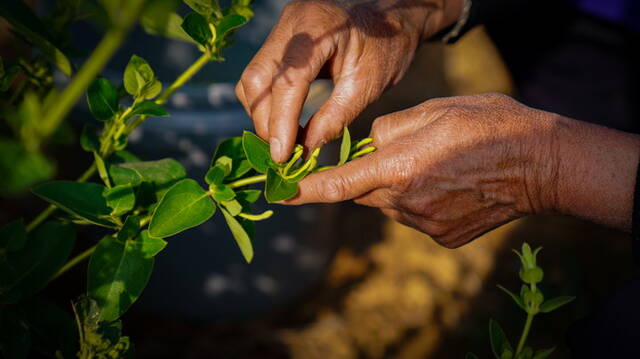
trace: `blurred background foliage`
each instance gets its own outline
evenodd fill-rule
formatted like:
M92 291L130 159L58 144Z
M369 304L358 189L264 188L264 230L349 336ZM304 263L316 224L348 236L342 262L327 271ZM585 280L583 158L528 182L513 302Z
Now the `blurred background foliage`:
M124 331L136 342L138 358L459 358L469 351L488 358L487 322L490 316L500 321L508 332L518 333L524 316L495 285L516 286L518 264L510 250L525 241L545 248L540 260L546 274L545 293L578 297L569 307L535 321L530 344L539 347L560 346L552 357L569 358L564 341L568 328L584 318L618 286L638 272L631 263L628 235L570 218L546 215L518 220L489 233L463 248L452 250L439 247L425 235L386 219L376 210L346 203L332 206L310 206L313 216L311 222L295 210L284 214L266 232L263 249L257 246L254 268L240 266L235 257L224 262L234 248L218 244L205 250L195 243L227 242L204 230L179 243L181 256L158 260L158 271L141 303L126 314ZM231 47L224 63L212 65L196 77L193 87L177 94L172 103L178 113L172 121L182 121L184 128L165 127L147 128L139 134L138 149L149 160L166 156L167 151L197 172L199 152L211 153L218 137L252 126L233 98L233 84L276 20L285 0L257 1L254 22L239 31L236 45ZM378 116L412 106L433 97L490 92L494 91L520 97L525 103L552 110L535 101L527 102L519 77L503 60L504 56L483 27L474 30L455 45L427 44L421 48L404 80L367 109L353 127L354 137L366 137L372 120ZM57 173L63 178L75 178L92 159L69 145L76 142L87 110L80 107L71 115L71 123L58 129L40 156L22 162L11 143L0 142L0 182L3 193L0 218L2 224L20 216L32 216L43 206L33 197L19 194L22 189L8 178L7 164L24 163L30 166L22 171L31 184ZM145 38L139 28L109 65L115 75L121 70L132 52L151 59L161 78L172 78L176 69L196 56L178 42ZM59 303L69 290L80 292L84 271L73 271L67 280L54 283L45 294ZM96 24L81 24L71 30L80 55L97 40ZM0 22L0 49L3 60L25 50L9 40L7 24ZM310 115L331 89L325 81L313 86L306 112ZM159 132L194 133L198 141L161 141L152 135ZM231 295L200 300L198 295L227 290ZM315 263L311 275L290 263ZM279 234L284 226L300 228L284 240ZM201 129L217 121L225 126L213 130L215 135ZM194 270L225 274L203 279ZM79 241L94 234L79 231ZM607 107L608 98L593 106ZM287 256L271 254L271 247ZM46 81L64 81L63 75ZM12 130L3 124L2 135ZM174 302L167 305L165 295ZM563 114L571 115L570 106Z

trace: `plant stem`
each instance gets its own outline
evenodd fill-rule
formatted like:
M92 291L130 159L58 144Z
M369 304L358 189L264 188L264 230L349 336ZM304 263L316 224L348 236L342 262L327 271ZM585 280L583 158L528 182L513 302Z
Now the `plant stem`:
M264 175L259 175L251 177L240 179L228 184L231 188L235 188L244 186L256 183L263 182L266 180L267 176L266 174L262 174Z
M516 357L519 355L523 348L529 333L531 327L532 321L535 315L536 314L532 314L528 313L527 316L524 328L517 347L516 352L514 357Z
M26 226L27 233L34 229L45 220L54 212L57 207L53 205L50 205L44 210ZM85 182L94 174L96 170L95 161L75 182Z
M128 15L125 19L121 19L120 26L117 26L108 31L96 48L73 79L56 100L56 104L48 112L45 116L42 122L42 134L45 136L52 134L72 108L78 99L104 67L111 58L117 49L120 47L131 27L135 22L146 0L130 0L127 5L127 10L122 12Z
M96 244L78 255L67 262L51 279L52 280L56 279L57 278L61 275L68 271L70 269L84 260L92 254L95 250L97 246L97 244Z

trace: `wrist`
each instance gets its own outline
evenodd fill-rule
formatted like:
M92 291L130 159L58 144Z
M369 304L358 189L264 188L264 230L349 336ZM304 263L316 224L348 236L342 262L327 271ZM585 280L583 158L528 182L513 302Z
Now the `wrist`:
M559 117L556 134L557 168L556 195L552 205L554 212L570 215L622 230L629 231L631 227L631 217L633 209L633 201L638 161L640 157L640 137L635 135L579 121Z

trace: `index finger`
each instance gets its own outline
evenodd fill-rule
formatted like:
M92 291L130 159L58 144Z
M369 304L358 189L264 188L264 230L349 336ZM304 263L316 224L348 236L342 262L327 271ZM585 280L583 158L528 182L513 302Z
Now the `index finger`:
M367 156L345 164L336 168L312 174L299 183L299 192L295 197L282 203L296 205L308 203L332 203L349 200L359 197L375 189L387 187L391 185L390 173L384 170L384 153L375 152Z

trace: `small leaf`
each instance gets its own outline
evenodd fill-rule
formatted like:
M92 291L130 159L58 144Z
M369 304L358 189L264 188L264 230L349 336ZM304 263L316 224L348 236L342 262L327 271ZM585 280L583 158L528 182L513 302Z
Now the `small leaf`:
M99 242L89 262L87 292L90 298L95 299L101 309L100 314L100 320L111 321L118 319L138 298L148 281L153 267L153 258L146 255L143 251L142 241L134 241L130 240L123 242L108 236Z
M507 350L513 352L512 346L510 344L498 322L497 322L490 318L489 325L489 330L491 346L493 352L496 358L501 358L502 353Z
M112 209L111 215L115 216L119 216L133 209L135 204L135 197L134 192L132 186L127 184L128 185L119 185L109 189L105 189L103 195L106 201L108 206Z
M216 28L217 28L218 38L222 39L230 32L242 26L247 23L247 19L240 15L234 14L230 14L223 17L218 24Z
M540 306L540 311L544 313L548 313L557 309L573 301L576 298L572 296L561 296L557 297L544 301Z
M247 264L251 262L254 254L252 245L251 240L251 232L247 232L246 226L233 216L225 209L221 207L221 210L228 225L240 249L242 254L247 262Z
M246 156L252 167L259 173L267 173L268 168L275 168L277 167L271 158L269 144L251 132L244 131L242 139L243 148Z
M217 4L217 0L183 0L185 4L186 4L193 10L199 14L209 17L216 12L219 11L219 7Z
M185 17L183 22L181 26L184 30L193 40L202 45L206 46L211 43L213 38L213 34L210 29L209 24L206 18L200 14L196 13L190 13Z
M5 92L9 90L15 79L21 70L21 66L15 65L10 67L9 68L4 75L5 76L0 76L0 92Z
M187 229L200 225L211 217L214 213L216 207L203 188L195 181L191 179L185 179L172 186L159 203L153 214L149 227L149 234L154 237L161 238L169 237Z
M298 187L297 183L290 183L286 181L273 169L269 168L267 173L267 177L265 187L265 198L267 202L272 203L282 201L294 197L298 192Z
M213 165L209 170L205 176L205 180L208 184L221 185L224 179L231 173L232 167L232 161L230 157L222 156L217 159Z
M99 152L100 145L98 137L93 129L87 126L84 126L80 137L80 144L83 150L90 152Z
M521 297L510 291L504 287L500 285L497 285L498 289L499 288L511 297L515 302L521 309L526 310L523 302L521 298Z
M164 36L171 39L194 43L192 39L188 36L181 26L183 20L181 16L172 11L163 13L157 6L148 6L141 19L141 25L147 34Z
M124 86L127 92L135 98L146 99L150 99L156 96L161 91L162 87L161 83L155 78L155 75L150 65L142 58L134 54L125 68L124 77Z
M534 354L533 359L544 359L548 357L554 352L555 348L555 347L551 348L542 350L539 350Z
M259 198L261 191L259 190L243 190L241 191L237 191L236 193L236 197L238 201L243 202L248 204L256 202Z
M147 100L136 104L132 109L131 116L139 115L156 116L168 116L168 114L163 106L154 102L154 101Z
M171 186L180 180L186 178L186 172L184 168L180 163L173 159L168 158L163 160L151 161L129 162L110 166L109 173L112 180L115 185L131 184L134 187L139 185L143 182L147 182L152 184L155 197L154 201L161 199Z
M243 148L242 140L242 136L238 136L226 139L219 144L212 159L212 163L211 166L214 166L217 159L223 156L226 156L232 159L232 167L231 172L226 176L230 180L234 180L244 175L252 169L251 165L247 158Z
M137 235L140 229L140 224L141 216L135 216L131 215L126 218L122 228L118 231L117 235L117 239L123 242L127 240L134 239Z
M112 85L110 81L105 78L99 77L91 84L87 91L87 101L91 112L96 119L100 121L106 121L110 119L118 113L119 107L118 109L119 98L117 89Z
M230 201L234 199L236 195L235 191L230 187L226 185L218 185L220 186L215 186L213 189L213 194L212 194L214 199L219 202Z
M167 246L167 242L162 239L153 237L150 236L148 230L145 230L140 233L138 240L142 243L142 250L141 248L142 253L145 258L150 258L154 257Z
M351 139L349 131L347 127L344 128L340 150L340 156L338 164L338 166L342 165L348 161L350 155L351 149Z
M236 216L241 213L242 209L243 209L241 204L236 200L232 200L228 201L222 201L220 202L232 216Z
M100 185L92 183L82 183L67 181L55 181L42 184L33 189L33 193L45 200L52 203L61 209L74 215L87 220L92 223L103 226L112 227L114 224L104 218L111 215L111 210L108 206L102 194L106 188Z
M533 350L531 347L527 346L525 346L517 357L516 359L532 359L533 355Z
M22 219L18 219L8 223L0 227L0 253L5 252L14 252L18 251L24 247L27 238L27 234L26 229L24 223Z

